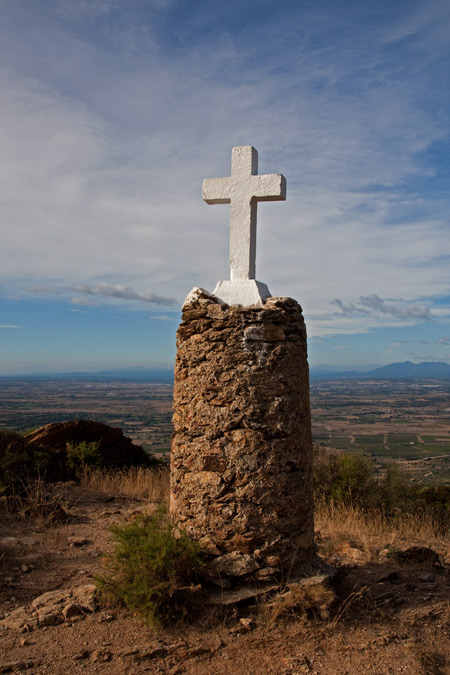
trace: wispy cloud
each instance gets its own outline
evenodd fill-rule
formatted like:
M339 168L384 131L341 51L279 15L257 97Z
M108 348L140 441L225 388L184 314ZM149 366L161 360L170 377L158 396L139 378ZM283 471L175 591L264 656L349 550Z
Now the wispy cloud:
M79 305L93 307L98 306L98 303L95 302L85 297L75 297L70 300L70 304ZM77 310L72 310L75 311Z
M25 288L27 293L38 295L61 295L63 290L54 286L46 285L32 285Z
M30 286L25 289L26 294L39 295L44 297L51 296L67 297L69 294L78 293L82 295L70 298L70 304L91 307L99 306L99 301L92 300L93 297L115 299L122 301L130 301L161 306L172 306L179 303L174 297L161 296L155 293L144 291L137 291L133 287L122 284L115 285L104 282L92 285L80 283L65 287L63 286Z
M407 303L400 305L396 305L391 303L387 303L376 294L372 294L368 296L361 296L357 303L344 304L341 300L337 298L332 301L340 310L335 313L345 316L372 316L389 315L401 321L413 322L424 321L432 321L433 318L429 307Z
M403 321L429 321L433 320L430 310L428 307L421 305L416 305L410 304L402 306L397 306L392 304L388 304L376 294L372 294L369 296L359 298L360 303L371 311L377 313L390 315Z
M0 328L9 329L15 329L20 328L22 327L18 325L8 324L0 324Z
M90 286L86 284L78 284L72 287L73 291L84 294L86 296L100 296L128 301L136 301L158 305L173 305L177 304L177 300L173 298L162 296L149 292L138 292L131 287L120 284L114 286L106 283L101 283L95 286Z
M155 320L166 321L174 321L175 319L175 318L168 315L150 315L149 319L150 318Z
M340 314L346 316L353 316L358 315L369 316L370 312L364 308L356 306L354 303L344 304L344 302L337 298L331 301L331 303L337 306L340 312L335 312L335 314Z

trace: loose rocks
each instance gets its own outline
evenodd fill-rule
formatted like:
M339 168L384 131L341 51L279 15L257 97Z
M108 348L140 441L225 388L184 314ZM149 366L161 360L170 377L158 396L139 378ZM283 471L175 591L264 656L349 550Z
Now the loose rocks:
M0 628L8 628L22 632L28 632L38 627L50 626L83 618L86 614L94 612L97 608L96 593L96 588L92 583L70 589L50 591L43 594L34 599L29 607L19 607L0 621Z

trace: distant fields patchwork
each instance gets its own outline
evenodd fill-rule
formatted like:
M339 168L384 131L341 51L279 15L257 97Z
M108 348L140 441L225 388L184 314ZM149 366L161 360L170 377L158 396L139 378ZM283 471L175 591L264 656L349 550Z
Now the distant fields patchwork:
M406 433L366 434L355 434L345 436L331 432L326 433L322 430L316 431L313 426L313 438L316 445L332 448L343 451L368 453L385 457L396 457L404 459L450 454L450 437L435 436Z
M402 462L409 470L414 471L417 479L450 483L450 381L352 381L311 381L311 406L314 444L339 452L359 452L371 457L380 469L390 460ZM50 423L75 419L91 419L122 428L124 433L150 452L169 454L172 434L172 388L171 384L120 380L78 381L74 379L0 378L0 427L12 429L22 432Z

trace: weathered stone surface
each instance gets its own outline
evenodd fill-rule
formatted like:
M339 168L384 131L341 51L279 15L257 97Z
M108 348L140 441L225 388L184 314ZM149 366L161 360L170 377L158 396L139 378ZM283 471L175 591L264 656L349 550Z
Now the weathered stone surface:
M38 624L40 627L57 625L63 623L64 623L64 617L62 614L62 608L56 604L51 606L42 608L37 611Z
M62 608L62 613L63 619L67 621L76 618L80 617L80 618L84 616L85 612L81 606L75 603L69 603Z
M178 330L174 399L174 431L171 462L171 512L173 517L192 538L207 543L206 550L218 558L213 565L221 574L246 578L263 578L292 571L308 572L315 561L313 537L312 452L309 400L309 383L306 349L306 333L300 306L291 298L269 298L263 306L243 307L222 305L208 293L194 289L183 308L183 320Z
M233 552L217 557L212 564L212 569L218 571L216 572L227 574L233 576L241 576L246 575L258 569L258 566L254 558L248 554L242 554L237 551L231 551Z
M96 587L92 584L86 584L81 586L69 589L49 591L35 598L28 607L19 607L0 621L0 628L7 628L24 632L30 631L37 627L50 626L60 624L66 621L72 621L77 618L81 618L86 614L95 612L97 606Z
M6 628L18 631L23 633L33 630L37 624L37 618L27 612L25 607L20 607L10 613L10 614L0 621L0 628Z
M98 605L96 591L96 586L93 584L86 584L81 586L73 588L71 592L71 598L74 602L78 604L84 612L92 613L96 610Z
M53 591L49 591L40 595L32 601L31 606L31 610L38 610L42 608L49 607L54 605L58 605L64 602L70 595L70 590L57 590Z

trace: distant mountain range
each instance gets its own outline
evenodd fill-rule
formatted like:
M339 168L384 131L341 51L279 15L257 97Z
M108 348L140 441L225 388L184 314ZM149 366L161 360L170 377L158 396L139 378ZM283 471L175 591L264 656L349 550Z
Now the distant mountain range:
M381 367L376 367L372 365L351 367L319 365L310 367L310 379L315 380L356 379L450 379L450 365L443 362L423 362L416 364L409 361L394 363ZM49 373L40 373L17 375L12 376L0 375L0 379L6 378L35 379L68 379L86 381L120 380L129 381L146 381L158 383L173 383L174 373L172 368L156 367L131 367L129 368L120 368L91 372Z
M367 370L363 365L360 369L346 370L336 369L332 367L323 366L311 367L310 372L311 379L316 380L321 379L325 380L350 379L450 379L450 365L443 362L423 362L416 364L409 361L405 361Z

